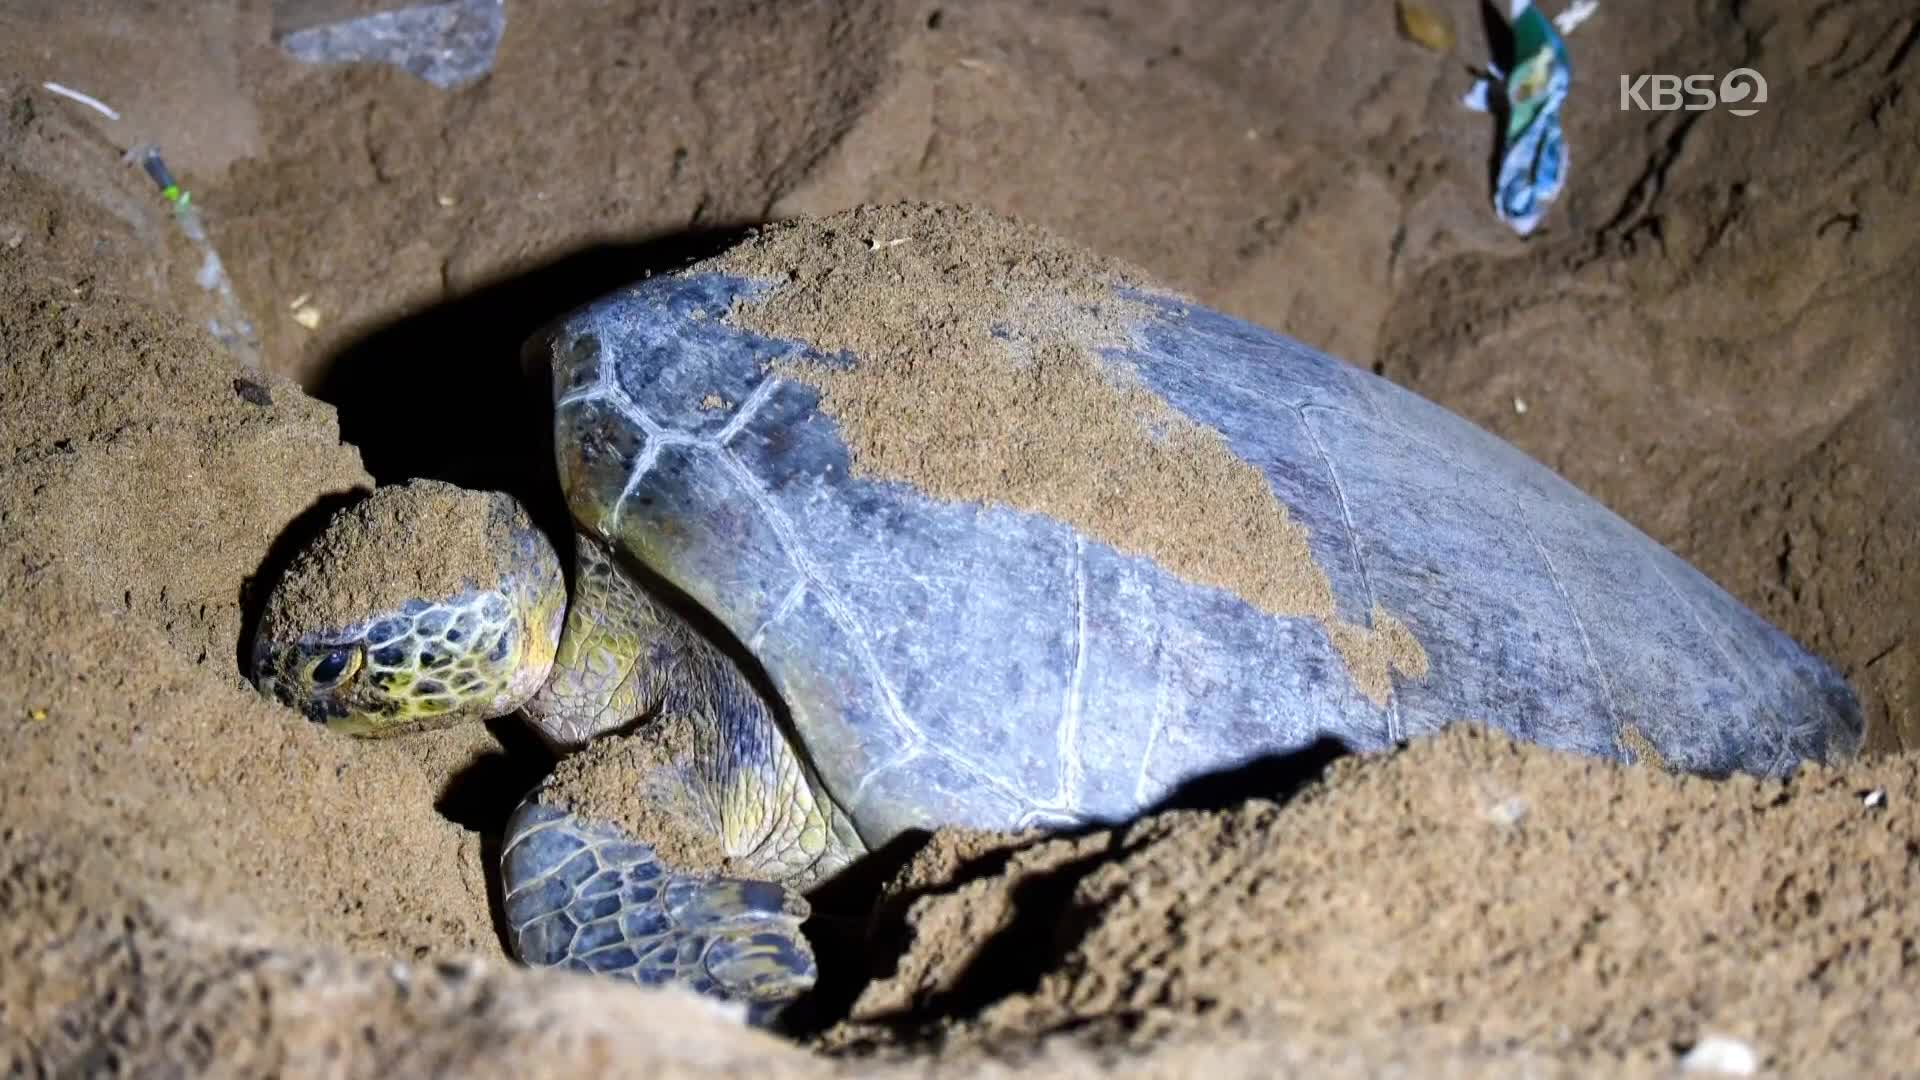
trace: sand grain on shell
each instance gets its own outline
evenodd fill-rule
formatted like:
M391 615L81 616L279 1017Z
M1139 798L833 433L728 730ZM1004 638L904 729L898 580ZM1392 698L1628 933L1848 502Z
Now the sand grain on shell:
M1074 249L1044 230L963 208L901 204L769 228L747 243L696 269L778 281L785 287L736 306L733 322L769 336L804 340L824 353L851 352L861 361L851 370L810 361L780 361L774 370L819 389L824 410L840 424L857 474L903 480L939 499L999 504L1060 519L1126 553L1147 556L1183 579L1230 590L1265 612L1321 620L1360 690L1379 705L1389 698L1392 672L1424 679L1427 657L1404 623L1376 609L1372 629L1340 621L1330 581L1311 555L1306 529L1292 519L1259 469L1235 456L1218 433L1183 416L1133 378L1100 362L1095 350L1128 345L1129 327L1151 316L1143 306L1114 297L1114 285L1146 285L1144 272Z

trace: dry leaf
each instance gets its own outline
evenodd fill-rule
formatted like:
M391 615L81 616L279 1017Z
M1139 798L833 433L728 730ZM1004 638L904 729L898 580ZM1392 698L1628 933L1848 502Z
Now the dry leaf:
M1398 0L1396 7L1399 30L1404 37L1437 53L1450 53L1455 42L1455 34L1450 22L1443 14L1426 5L1405 0Z

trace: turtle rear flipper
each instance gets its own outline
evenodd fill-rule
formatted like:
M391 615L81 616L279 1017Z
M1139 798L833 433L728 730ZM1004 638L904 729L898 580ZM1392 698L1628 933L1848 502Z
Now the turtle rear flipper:
M508 824L502 860L506 919L512 951L523 963L627 978L643 985L675 984L709 996L746 1005L748 1021L763 1026L774 1023L783 1009L811 989L818 974L812 951L800 928L810 912L804 898L776 882L697 873L662 862L655 847L607 823L592 821L544 801L537 791L518 807Z

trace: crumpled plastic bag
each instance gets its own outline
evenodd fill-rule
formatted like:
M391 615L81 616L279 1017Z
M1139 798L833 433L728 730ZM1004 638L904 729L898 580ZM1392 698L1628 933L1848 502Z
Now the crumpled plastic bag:
M437 87L450 90L477 79L490 71L506 26L505 0L442 0L383 10L352 17L351 6L319 0L285 0L275 6L276 41L287 53L307 63L379 62L399 67Z
M1498 169L1494 179L1493 203L1496 213L1521 236L1531 234L1565 186L1570 160L1559 114L1568 95L1572 77L1571 56L1561 36L1589 16L1597 5L1590 0L1573 4L1558 20L1550 20L1528 0L1514 0L1512 11L1512 71L1503 73L1498 62L1488 62L1488 74L1476 83L1462 101L1469 109L1490 112L1503 121Z

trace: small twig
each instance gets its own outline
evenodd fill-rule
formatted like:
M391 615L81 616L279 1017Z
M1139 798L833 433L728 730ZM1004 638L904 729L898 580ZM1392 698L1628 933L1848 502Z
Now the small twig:
M89 107L116 122L121 118L119 113L95 97L53 82L43 82L43 88L50 92L66 97Z

